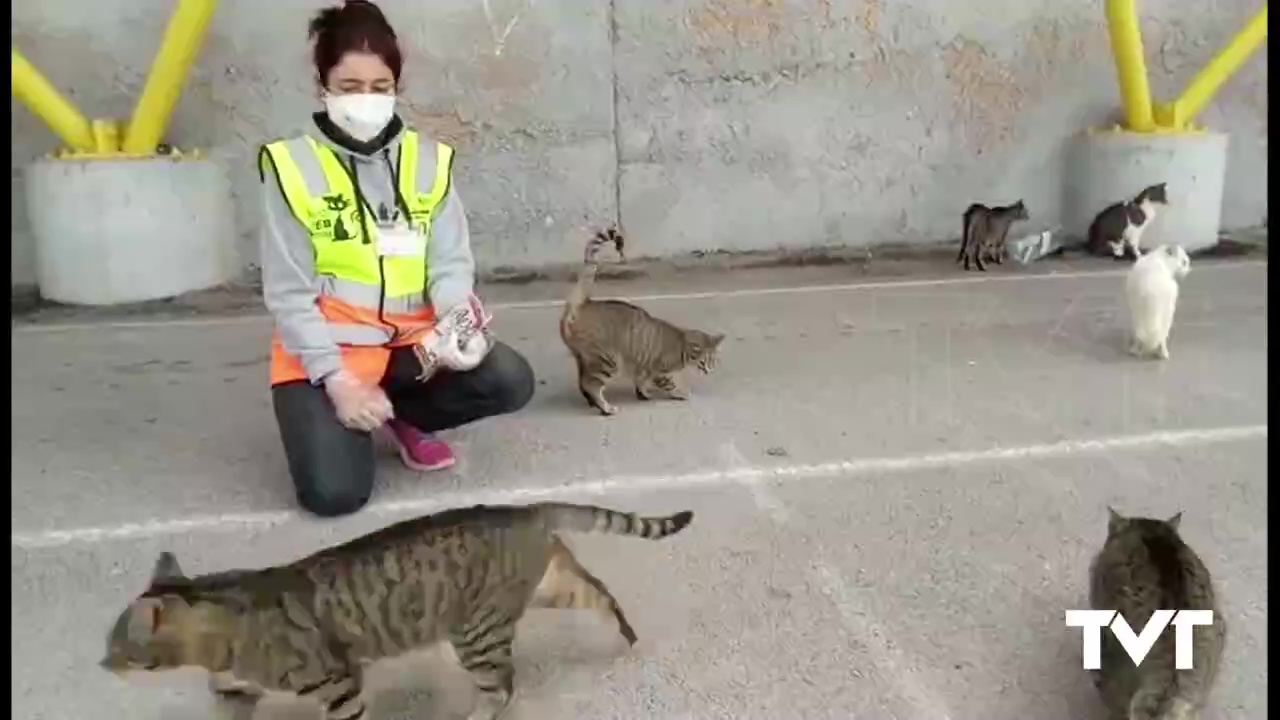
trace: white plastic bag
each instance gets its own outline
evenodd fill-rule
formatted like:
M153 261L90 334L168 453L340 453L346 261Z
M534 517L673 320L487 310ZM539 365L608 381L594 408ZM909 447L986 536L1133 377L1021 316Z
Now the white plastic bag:
M1059 239L1060 235L1059 228L1054 228L1031 234L1007 242L1009 254L1017 263L1025 265L1057 251L1060 247Z

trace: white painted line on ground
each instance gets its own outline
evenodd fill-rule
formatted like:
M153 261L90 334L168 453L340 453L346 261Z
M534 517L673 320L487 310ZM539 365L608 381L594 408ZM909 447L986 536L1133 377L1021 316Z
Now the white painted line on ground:
M895 289L1000 283L1009 283L1051 279L1073 279L1097 277L1121 277L1129 271L1126 265L1123 269L1094 271L1071 271L1016 275L1001 275L977 277L948 277L931 279L874 281L851 283L794 286L686 293L625 296L626 299L638 301L675 301L800 294L813 294L873 290L890 290ZM563 298L549 301L535 301L520 303L509 303L499 306L508 309L559 307L563 302ZM1241 261L1217 263L1198 268L1201 272L1213 269L1266 265L1266 261ZM600 295L601 299L624 296L608 296Z
M537 484L485 491L444 493L421 499L372 503L365 511L385 515L425 514L447 508L484 504L520 504L561 499L580 494L620 494L724 485L749 486L753 483L783 483L816 478L851 477L1005 461L1021 461L1162 446L1191 446L1267 438L1267 425L1256 425L1165 431L1097 439L1077 439L1037 445L895 457L854 459L815 464L776 465L707 470L675 475L617 476L591 481L578 481L559 484ZM236 513L196 516L174 520L10 534L12 547L30 549L153 537L201 531L240 531L270 527L302 517L296 510L265 513Z
M1073 271L1012 275L991 275L979 277L952 277L931 279L875 281L855 283L771 287L689 293L662 293L628 296L613 296L599 295L600 299L615 298L641 302L681 301L715 299L726 299L774 295L815 294L854 291L903 289L964 285L1123 276L1127 271L1127 266L1120 270ZM109 329L153 329L179 327L227 326L268 321L270 317L261 311L252 314L223 317L92 322L84 323L11 324L12 333L49 333ZM498 303L487 306L492 310L513 310L559 308L564 300L560 297L548 300ZM1266 266L1267 260L1217 262L1197 267L1198 273L1216 270Z
M903 651L891 644L883 628L876 624L837 571L821 561L814 561L808 571L837 609L847 630L867 646L874 661L881 665L891 681L895 682L904 699L912 704L914 717L932 720L951 720L954 716L942 698L922 682Z
M753 476L742 482L749 490L757 509L767 514L772 520L780 525L787 525L790 520L790 514L785 504L771 490L762 477ZM743 473L752 471L752 466L732 440L721 447L721 456L729 473Z
M896 687L899 697L912 705L913 716L938 720L951 720L952 714L944 701L912 668L913 664L903 651L888 644L884 630L873 618L844 581L841 574L824 561L819 550L814 553L805 572L834 605L847 631L870 649L867 659L881 675L880 679ZM791 514L786 505L771 489L763 477L753 477L745 482L757 508L782 527L791 527ZM721 452L730 472L751 470L750 463L731 440L723 446Z

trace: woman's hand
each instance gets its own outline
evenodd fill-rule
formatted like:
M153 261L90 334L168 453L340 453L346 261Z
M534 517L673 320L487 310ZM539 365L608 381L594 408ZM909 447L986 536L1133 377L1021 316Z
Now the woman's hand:
M448 314L456 319L455 326L458 337L457 345L458 351L456 355L444 354L443 359L450 368L459 371L466 371L478 366L487 354L491 346L488 326L492 318L473 294L468 301Z
M327 377L323 386L333 404L339 421L349 429L371 432L392 418L394 414L390 401L380 386L366 384L343 370Z
M491 317L474 296L468 300L442 313L435 327L420 342L415 350L422 368L419 380L424 381L430 378L438 367L442 366L451 370L461 372L472 370L482 362L492 347L491 338L487 328Z

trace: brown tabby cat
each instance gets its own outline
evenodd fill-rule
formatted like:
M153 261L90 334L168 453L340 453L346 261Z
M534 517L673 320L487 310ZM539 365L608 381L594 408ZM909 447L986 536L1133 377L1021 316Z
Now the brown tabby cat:
M1226 639L1226 624L1219 613L1210 574L1200 558L1178 535L1181 512L1167 520L1136 517L1126 518L1109 508L1108 538L1090 566L1090 603L1095 610L1117 610L1137 633L1141 631L1156 609L1201 609L1214 611L1214 624L1193 628L1193 670L1175 670L1175 636L1171 628L1162 634L1141 664L1136 668L1112 632L1102 632L1101 669L1091 671L1104 704L1116 720L1195 720L1217 678Z
M555 531L603 532L657 539L679 532L692 521L692 511L653 519L592 506L549 503L528 506L474 506L408 520L279 567L184 577L172 553L161 553L149 587L122 612L109 634L102 666L115 673L200 666L214 673L211 684L219 694L254 702L267 690L287 691L319 700L327 720L353 720L366 715L361 663L391 657L443 641L451 643L463 667L470 671L481 696L468 720L492 720L502 715L512 700L514 672L510 655L516 623L528 607L590 609L615 618L622 636L633 646L638 638L606 586L581 566Z
M980 203L970 204L963 216L963 227L960 251L956 259L957 264L963 260L963 268L968 271L972 262L981 271L987 271L983 260L989 260L1001 265L1007 256L1007 237L1012 224L1016 221L1029 219L1029 214L1022 200L1012 205L989 207Z
M594 300L589 295L597 270L596 255L601 245L612 243L621 259L625 260L623 236L613 227L596 234L588 243L584 256L584 266L567 300L560 324L561 337L575 359L580 391L589 404L607 416L618 411L605 397L605 390L610 381L620 376L630 376L638 399L647 400L657 396L681 400L689 398L687 383L681 371L694 365L704 374L710 374L718 364L718 349L725 335L682 328L653 316L641 308L622 300Z

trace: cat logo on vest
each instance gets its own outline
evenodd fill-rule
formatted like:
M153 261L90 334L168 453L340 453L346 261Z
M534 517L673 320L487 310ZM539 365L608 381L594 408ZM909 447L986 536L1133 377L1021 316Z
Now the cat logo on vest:
M329 236L330 241L337 242L349 240L355 238L347 228L341 213L352 207L352 203L340 194L322 196L326 209L332 216L323 216L315 220L312 224L312 233L323 233Z
M1175 632L1175 668L1179 670L1193 670L1192 632L1183 632L1185 626L1212 626L1214 613L1210 610L1182 610L1160 609L1154 612L1139 635L1135 633L1127 621L1115 610L1067 610L1065 614L1066 627L1082 627L1082 641L1083 669L1098 670L1101 666L1101 629L1108 626L1137 668L1169 624L1173 624Z

